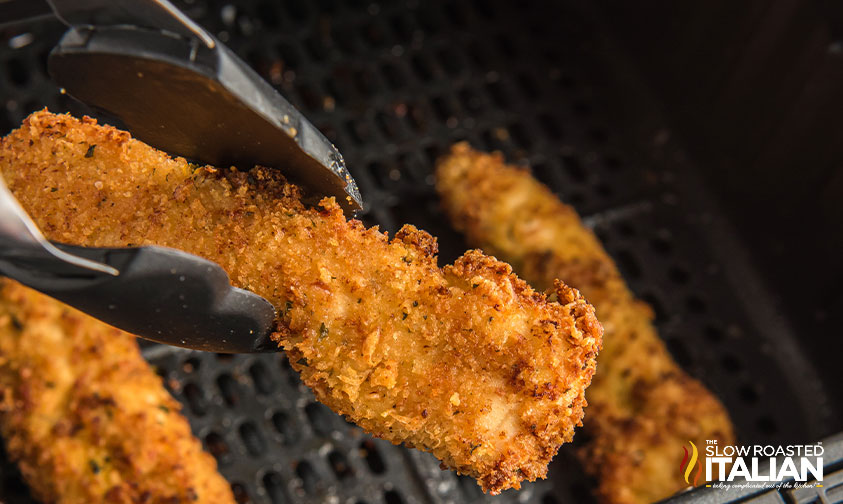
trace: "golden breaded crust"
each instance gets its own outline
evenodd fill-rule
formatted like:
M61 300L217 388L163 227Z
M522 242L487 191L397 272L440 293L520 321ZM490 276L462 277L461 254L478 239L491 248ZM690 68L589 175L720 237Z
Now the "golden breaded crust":
M652 324L652 311L646 304L634 298L614 264L593 233L583 226L574 209L564 204L525 170L505 164L501 155L480 153L462 143L454 146L450 154L439 161L437 169L437 187L455 227L465 232L470 242L511 263L517 272L539 290L559 279L579 289L594 305L605 330L604 347L599 358L600 367L588 392L589 407L585 428L590 437L580 455L585 466L598 480L597 494L604 503L648 503L668 497L685 486L678 472L683 447L690 440L703 447L706 439L717 439L729 445L734 441L733 427L723 406L705 387L682 371L670 356Z
M355 220L347 221L333 199L325 199L317 209L302 206L297 187L287 184L277 171L257 167L249 172L194 166L156 150L111 127L98 126L95 121L39 111L0 143L0 169L13 193L50 239L92 246L161 245L178 248L215 261L228 272L234 284L262 295L279 309L278 340L318 399L377 436L432 452L448 466L477 478L483 488L493 493L545 475L548 462L562 443L570 440L582 417L583 391L590 383L603 332L589 304L575 291L560 283L552 288L553 303L512 274L510 266L475 251L468 252L452 266L437 267L435 238L407 225L392 240Z
M160 379L143 358L133 337L10 280L0 280L0 430L11 458L17 462L35 497L44 502L66 503L147 503L166 504L187 502L216 503L235 502L229 484L216 472L216 463L191 433L188 421L179 413L180 405L165 390Z

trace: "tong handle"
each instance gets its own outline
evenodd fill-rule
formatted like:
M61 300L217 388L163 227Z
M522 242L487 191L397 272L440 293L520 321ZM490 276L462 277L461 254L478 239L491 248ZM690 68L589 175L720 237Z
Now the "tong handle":
M215 48L215 41L207 32L167 0L47 0L54 12L65 24L75 27L85 27L128 25L170 32L190 39L197 38L210 49Z
M246 353L279 351L269 337L275 318L275 308L267 301L254 293L231 286L224 270L215 263L178 250L155 246L128 248L90 248L57 244L64 251L119 268L120 275L79 276L70 274L61 276L45 275L37 262L18 261L11 271L0 262L0 273L8 274L26 285L76 308L115 327L155 342L192 349L222 353Z

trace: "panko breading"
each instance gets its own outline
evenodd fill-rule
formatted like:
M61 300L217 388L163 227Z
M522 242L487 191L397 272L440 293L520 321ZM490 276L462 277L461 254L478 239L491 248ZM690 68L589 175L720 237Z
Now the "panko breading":
M590 383L603 332L590 306L576 291L558 282L551 287L552 302L512 274L510 266L473 250L442 270L436 265L436 239L407 225L391 241L376 229L366 229L358 220L347 221L333 199L324 199L317 209L302 206L297 187L287 184L278 171L259 167L247 172L191 165L181 158L173 159L113 128L44 111L34 114L0 143L0 169L10 189L49 239L90 246L162 245L181 249L219 263L228 273L234 285L254 291L274 304L279 312L277 340L318 399L375 435L432 452L446 465L476 478L484 489L494 493L546 475L546 466L561 444L570 440L583 415L584 390Z
M723 406L705 387L682 371L671 357L653 326L651 309L633 296L610 258L592 232L583 226L574 209L564 204L525 170L505 165L501 155L480 153L462 143L454 146L450 154L439 161L437 169L437 187L455 227L465 232L471 243L511 263L516 271L535 287L541 289L559 279L579 289L592 302L605 329L605 343L599 359L599 370L588 392L589 406L584 428L591 437L579 455L585 466L598 480L598 495L604 503L647 503L666 498L685 486L678 469L683 451L689 440L703 447L706 439L718 439L723 444L731 444L734 439L732 424Z
M17 462L35 497L44 502L69 504L110 503L133 503L166 504L178 502L218 503L235 502L230 486L216 470L216 463L192 434L188 422L180 413L180 405L166 391L160 379L142 357L134 337L9 280L0 280L0 430L11 458Z

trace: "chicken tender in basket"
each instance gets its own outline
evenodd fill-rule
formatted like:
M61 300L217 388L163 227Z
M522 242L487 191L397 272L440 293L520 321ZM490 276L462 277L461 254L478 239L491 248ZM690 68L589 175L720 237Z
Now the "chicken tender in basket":
M465 233L470 243L505 260L532 285L540 289L561 280L582 291L593 304L605 330L604 348L599 359L599 370L588 393L589 406L584 428L589 438L579 455L585 467L597 479L600 502L615 504L642 504L664 499L686 486L677 469L688 440L702 447L707 439L718 439L722 445L734 443L733 426L722 404L701 383L687 375L673 360L652 324L652 311L645 303L635 298L596 236L583 225L574 209L566 205L526 170L505 164L501 155L477 152L464 143L456 145L437 165L437 188L454 226Z
M547 464L561 444L570 440L583 415L584 391L591 381L603 331L590 306L577 291L559 282L549 285L547 295L535 291L513 274L509 265L472 250L448 267L437 267L435 238L407 225L392 240L356 220L347 221L333 198L323 200L318 208L303 207L298 188L286 182L277 170L258 167L249 171L192 165L180 158L174 159L113 128L44 111L34 114L0 143L0 170L12 192L50 240L90 246L162 245L177 248L215 261L227 271L234 285L249 289L271 301L279 312L276 339L319 400L379 437L432 452L447 466L476 478L484 489L493 493L545 476Z
M108 503L115 504L191 502L213 504L235 502L230 486L217 471L216 463L192 434L186 418L179 413L180 405L168 394L159 377L142 356L134 337L10 280L2 279L0 283L0 431L11 459L16 461L34 496L42 502L68 504Z

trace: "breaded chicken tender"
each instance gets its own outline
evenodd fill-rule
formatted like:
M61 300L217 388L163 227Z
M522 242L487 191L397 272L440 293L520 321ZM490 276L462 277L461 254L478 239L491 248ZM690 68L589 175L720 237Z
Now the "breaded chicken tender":
M509 265L470 250L453 265L439 269L436 262L437 245L433 236L406 225L392 240L356 220L347 221L333 199L324 199L318 208L303 207L298 189L285 181L278 171L259 167L247 172L191 165L181 158L173 159L115 129L44 111L34 114L0 143L0 170L11 191L51 240L91 246L161 245L177 248L215 261L227 271L234 285L256 292L277 306L279 316L276 339L319 400L375 435L432 452L447 466L476 478L484 489L493 493L545 475L548 462L562 443L570 440L583 415L584 391L591 381L603 331L590 306L578 292L558 282L549 287L550 300L513 275Z
M100 503L233 503L234 499L229 485L216 470L216 463L192 434L188 422L180 413L180 405L166 391L161 380L142 357L134 337L107 325L17 283L0 279L0 430L11 458L17 462L35 497L45 503L81 504Z
M504 164L502 155L481 153L460 142L437 165L437 188L455 227L465 233L472 244L511 263L516 271L535 287L541 289L560 279L580 290L592 302L605 329L605 343L599 359L599 370L588 392L589 407L584 429L590 437L579 455L586 468L598 481L597 493L601 502L619 504L648 503L668 497L685 486L678 469L683 451L689 440L702 447L707 439L717 439L723 444L731 444L734 439L732 424L723 406L705 387L682 371L671 357L653 326L651 308L633 296L611 259L593 233L584 227L574 209L564 204L526 170Z

